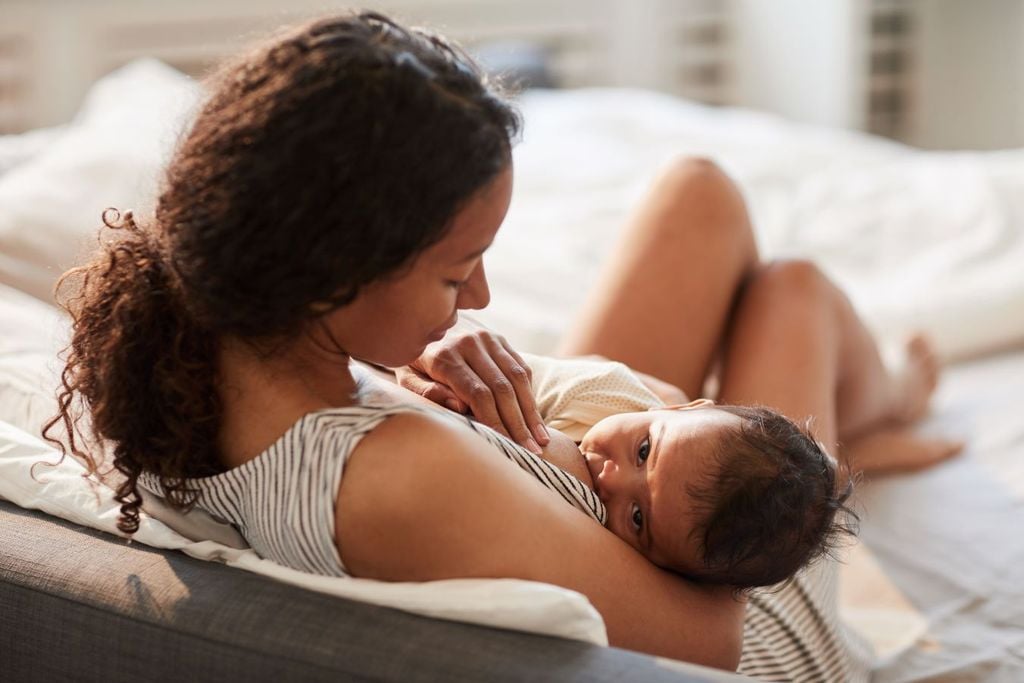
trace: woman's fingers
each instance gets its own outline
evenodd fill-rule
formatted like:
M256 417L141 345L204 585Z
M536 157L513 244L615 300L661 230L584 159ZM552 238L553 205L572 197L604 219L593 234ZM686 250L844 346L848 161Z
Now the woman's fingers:
M436 382L414 368L407 366L395 370L396 379L399 385L437 404L459 413L468 413L469 407L461 401L451 389L442 383Z
M462 370L463 376L458 382L452 382L452 387L460 398L468 403L477 420L505 434L539 455L541 450L533 431L533 425L540 421L533 398L527 369L513 358L493 335L469 337L460 350L465 366Z
M524 417L532 434L541 445L548 445L550 437L537 407L532 385L532 370L522 357L512 348L504 337L499 336L495 339L501 347L494 352L499 365L512 382L515 387L521 413Z
M461 397L468 402L474 414L478 420L505 434L531 450L539 452L539 447L534 440L521 413L516 396L516 385L504 373L496 359L492 357L488 348L479 339L477 344L466 350L464 360L475 379L467 384L468 396Z
M514 351L503 337L476 325L463 324L461 329L451 331L440 341L427 346L421 356L402 373L396 373L400 384L436 402L459 412L466 412L453 406L458 402L468 409L476 420L495 429L536 453L541 454L540 444L546 444L550 441L534 399L531 383L532 371L519 354Z

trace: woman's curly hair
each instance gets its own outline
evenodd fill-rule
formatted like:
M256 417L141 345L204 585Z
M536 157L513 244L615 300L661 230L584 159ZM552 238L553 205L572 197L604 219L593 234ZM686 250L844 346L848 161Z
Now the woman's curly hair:
M364 286L397 270L444 236L457 210L510 163L511 145L521 125L517 114L465 53L447 40L421 29L406 29L381 14L364 12L320 19L290 30L221 68L211 79L209 95L169 165L152 220L139 221L129 212L105 211L102 245L93 262L64 274L57 291L74 323L58 396L59 412L43 429L48 441L98 467L74 436L77 423L88 412L93 438L113 444L114 467L125 477L116 489L121 515L117 526L128 535L138 530L141 498L136 482L144 471L158 476L163 494L174 505L188 510L196 500L185 479L223 472L216 443L223 411L216 387L219 340L227 336L262 344L291 339L315 318L352 301ZM59 425L67 432L67 445L50 434Z

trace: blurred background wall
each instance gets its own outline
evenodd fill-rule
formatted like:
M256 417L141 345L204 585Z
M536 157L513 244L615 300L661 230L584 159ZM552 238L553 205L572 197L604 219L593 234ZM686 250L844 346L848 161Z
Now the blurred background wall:
M364 0L363 6L383 10L409 22L426 24L461 40L497 70L515 68L528 84L559 87L618 86L649 88L713 104L739 105L778 113L797 120L870 131L926 148L1000 148L1024 145L1024 0L382 0ZM136 57L152 56L199 77L216 61L277 26L348 5L315 0L0 0L0 134L67 122L93 80Z

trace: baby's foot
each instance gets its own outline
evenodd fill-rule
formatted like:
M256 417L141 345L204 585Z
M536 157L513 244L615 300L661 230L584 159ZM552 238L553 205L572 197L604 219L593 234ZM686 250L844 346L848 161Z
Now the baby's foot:
M964 441L941 437L932 437L915 434L908 427L895 427L876 430L856 439L850 444L842 448L842 456L854 472L863 472L867 474L880 474L915 471L927 468L951 458L961 452L964 446Z
M906 345L903 361L893 375L893 399L890 417L896 423L907 424L917 421L927 413L930 399L937 386L940 368L939 362L932 344L925 336L918 334L909 339Z

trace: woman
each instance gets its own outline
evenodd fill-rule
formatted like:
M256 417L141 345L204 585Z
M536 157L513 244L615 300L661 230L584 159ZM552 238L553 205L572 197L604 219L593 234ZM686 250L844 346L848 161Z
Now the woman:
M368 401L352 359L393 367L416 362L423 377L444 380L481 406L493 395L485 383L452 379L464 367L499 369L492 417L521 441L548 440L528 407L528 370L500 338L483 332L471 338L487 359L463 353L451 373L436 372L439 356L424 349L443 339L462 309L482 308L489 298L482 258L505 216L512 186L510 143L519 121L464 57L439 37L408 31L375 13L313 21L222 69L205 104L173 160L153 220L141 228L130 215L104 217L108 226L125 230L84 270L68 306L76 320L57 422L73 434L76 398L84 398L95 434L114 443L115 465L125 479L118 489L124 532L137 529L140 485L158 490L179 507L196 503L236 522L248 538L302 567L398 582L460 577L512 577L548 582L584 593L605 619L611 644L726 669L736 668L741 649L745 607L728 589L700 586L659 570L601 526L580 515L526 472L494 452L516 446L433 411L380 407ZM653 366L649 369L692 393L723 330L733 291L716 282L705 312L694 311L690 338L707 338L705 353L677 347L688 358L675 374ZM744 365L735 340L726 352L725 397L753 400L767 383L760 373L728 369ZM604 347L597 313L570 350L619 353ZM707 254L740 278L740 258L753 259L751 250L741 254ZM802 415L829 411L815 396L792 406ZM768 270L762 289L782 295L788 281ZM721 224L735 221L711 203L708 218ZM734 326L755 325L739 311Z

